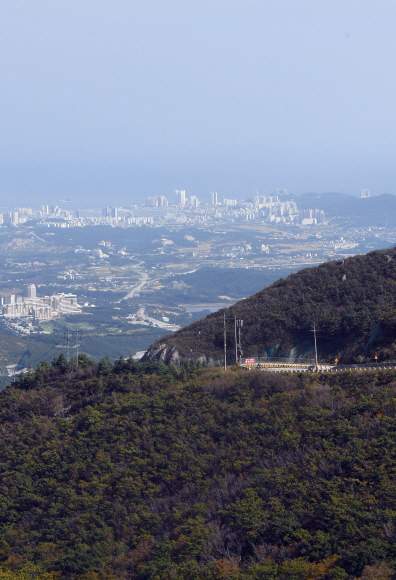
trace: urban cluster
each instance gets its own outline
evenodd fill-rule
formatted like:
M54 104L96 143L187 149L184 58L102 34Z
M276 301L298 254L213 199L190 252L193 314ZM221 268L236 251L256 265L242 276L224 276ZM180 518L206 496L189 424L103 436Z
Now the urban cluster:
M185 190L176 190L173 204L163 195L148 196L144 205L136 205L128 207L104 207L100 209L78 210L61 209L58 205L43 205L40 210L22 207L0 214L0 224L17 226L32 219L49 228L63 228L105 224L122 227L189 223L199 225L209 225L220 221L233 222L241 222L255 220L276 224L312 225L325 223L325 213L319 209L311 209L299 210L295 201L281 199L284 194L288 195L287 190L279 190L275 195L261 196L255 191L251 198L245 201L218 196L217 192L210 192L210 202L201 202L196 195L187 196Z
M197 197L193 195L187 197L185 190L175 190L175 206L181 209L192 210L203 207L207 216L208 210L213 212L214 207L217 211L214 215L221 215L223 218L228 212L230 219L248 220L261 218L270 223L297 223L303 225L308 225L321 224L325 222L325 213L318 209L298 210L297 205L295 201L281 201L279 195L264 196L260 196L256 190L253 194L251 201L239 201L236 199L230 199L223 196L220 201L217 192L210 192L211 199L210 204L206 203L202 204ZM168 207L169 205L167 198L163 196L149 196L146 201L146 206L158 208ZM173 214L167 214L168 219L177 219ZM288 194L287 190L280 190L280 194ZM225 212L221 211L225 208Z
M6 295L1 297L2 312L3 318L12 318L27 317L36 320L49 320L64 315L80 313L81 309L77 302L77 296L73 294L58 293L51 296L37 297L35 284L29 284L27 290L27 298L20 295Z
M170 204L167 198L161 195L147 197L145 207L152 209L173 208L164 214L151 217L134 217L132 213L122 216L118 208L102 208L102 220L115 225L139 225L169 222L180 223L197 223L202 224L220 220L232 222L259 219L269 223L291 223L303 225L325 224L325 213L319 209L299 210L295 201L281 201L280 194L288 194L286 190L281 190L279 195L259 196L258 192L254 192L251 199L246 201L240 201L222 196L220 201L217 192L211 192L210 203L200 201L195 195L187 196L185 190L176 190L174 203ZM144 208L135 206L138 211Z
M42 205L40 210L36 210L29 207L17 207L10 211L5 211L0 214L0 225L4 224L17 226L17 225L25 223L30 220L35 220L44 218L48 216L62 220L73 219L78 212L74 212L70 210L61 209L58 205Z

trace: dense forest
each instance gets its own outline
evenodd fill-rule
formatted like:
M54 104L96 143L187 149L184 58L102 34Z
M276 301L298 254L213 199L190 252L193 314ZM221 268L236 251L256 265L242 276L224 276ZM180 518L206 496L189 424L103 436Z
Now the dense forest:
M320 361L333 362L336 356L341 363L372 361L376 353L380 361L396 360L396 344L394 329L396 325L396 249L392 248L336 261L330 261L319 266L305 269L277 281L270 286L248 298L208 316L155 343L148 351L146 358L154 357L166 359L163 352L157 348L165 343L169 349L174 346L183 357L197 360L202 357L218 362L222 361L224 340L223 321L226 315L228 357L228 363L235 362L234 317L243 319L242 344L244 356L312 356L314 347L312 330L315 322L318 332L318 345Z
M97 365L81 354L78 370L61 355L50 365L44 364L0 393L0 579L135 580L302 580L391 579L396 571L396 372L392 370L341 373L325 375L247 372L233 366L228 372L187 362L176 368L154 361L143 363L120 359L113 365L105 358Z

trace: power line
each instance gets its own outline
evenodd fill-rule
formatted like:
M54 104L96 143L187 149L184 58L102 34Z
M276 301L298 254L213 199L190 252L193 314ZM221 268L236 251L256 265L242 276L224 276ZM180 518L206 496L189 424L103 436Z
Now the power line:
M49 353L53 353L55 351L59 351L61 347L58 345L56 345L52 347L42 355L29 363L28 366L32 366L40 362L47 361ZM0 389L1 391L6 385L7 381L12 381L12 380L16 375L18 376L23 373L22 372L23 368L19 373L15 373L12 375L3 377L2 382Z
M38 362L42 361L49 353L55 350L59 350L61 348L59 345L55 345L45 353L36 359L30 362L29 362L28 366L32 366Z
M53 346L47 351L32 361L28 361L27 367L33 367L40 362L44 361L49 362L49 358L52 358L56 353L66 348L67 350L67 361L70 362L70 348L76 348L77 352L77 367L78 369L79 343L79 332L81 338L81 331L78 330L72 331L68 325L67 328L63 336L65 340L66 344L57 344ZM22 373L22 369L20 372L5 376L0 379L0 391L4 389L6 385ZM136 333L136 338L145 337L156 337L172 333L157 331L159 332L143 333ZM71 334L76 333L76 343L74 346L70 346ZM50 357L49 357L50 353L52 353Z

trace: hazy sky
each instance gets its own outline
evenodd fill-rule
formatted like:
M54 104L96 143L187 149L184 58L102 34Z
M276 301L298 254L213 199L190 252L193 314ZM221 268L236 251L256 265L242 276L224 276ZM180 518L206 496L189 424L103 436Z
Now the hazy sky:
M248 196L253 189L269 194L274 188L286 188L297 194L312 191L337 191L358 194L361 188L370 188L374 194L396 192L396 99L396 2L376 0L210 0L0 0L0 191L3 203L9 198L20 203L54 201L67 195L84 203L133 203L155 192L171 196L175 187L208 199L210 190L215 189L222 195Z

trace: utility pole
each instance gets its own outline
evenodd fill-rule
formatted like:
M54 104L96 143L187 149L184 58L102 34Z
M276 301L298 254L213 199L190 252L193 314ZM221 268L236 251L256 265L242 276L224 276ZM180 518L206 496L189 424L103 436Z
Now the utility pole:
M70 358L69 355L69 326L67 326L67 339L66 337L67 345L67 362L69 363Z
M227 352L226 343L226 320L225 311L224 314L224 370L226 371L227 366L226 357Z
M314 334L315 352L316 368L316 372L318 372L318 363L317 346L316 334L316 330L315 321L314 324L314 331L313 329Z
M236 314L235 317L235 353L236 360L235 358L236 366L238 363L238 350L237 333L237 323Z
M78 340L78 329L77 327L76 334L76 342L77 358L76 357L77 365L77 371L78 369L79 364L78 357L79 354L78 349L79 345Z

